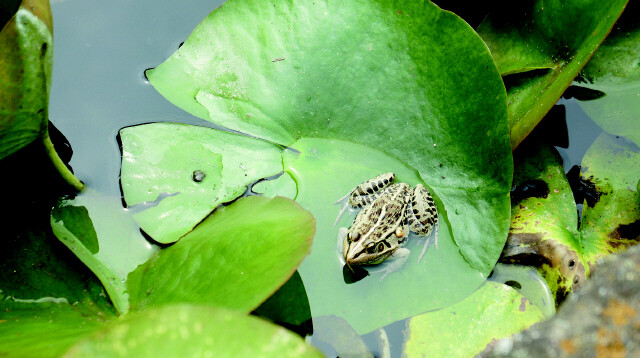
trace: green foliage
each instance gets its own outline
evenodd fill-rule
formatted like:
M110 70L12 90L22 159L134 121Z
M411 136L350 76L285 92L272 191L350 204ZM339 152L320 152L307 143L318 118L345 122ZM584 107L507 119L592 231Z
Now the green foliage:
M148 261L130 274L128 281L131 303L134 309L139 310L162 304L183 302L208 304L248 312L255 308L286 282L309 251L315 230L315 221L311 215L289 199L278 197L271 199L259 197L245 197L228 206L217 210L177 243L160 251Z
M45 135L48 121L48 97L50 85L53 55L52 50L52 29L47 1L28 1L35 4L26 4L20 7L11 20L4 27L0 33L0 79L0 146L0 159L12 154L33 141ZM28 5L34 5L37 9L30 9ZM46 9L41 8L46 5Z
M533 129L556 102L603 41L624 9L628 0L603 1L591 0L550 1L537 0L525 2L513 2L492 12L479 27L478 32L490 48L500 72L504 77L509 97L509 118L512 148L516 148Z
M209 306L199 306L183 304L152 309L126 316L103 330L77 343L62 357L110 357L115 354L128 357L156 356L175 357L183 356L196 357L254 357L267 356L290 357L324 357L316 349L308 345L299 337L283 328L254 317L248 316L237 312Z

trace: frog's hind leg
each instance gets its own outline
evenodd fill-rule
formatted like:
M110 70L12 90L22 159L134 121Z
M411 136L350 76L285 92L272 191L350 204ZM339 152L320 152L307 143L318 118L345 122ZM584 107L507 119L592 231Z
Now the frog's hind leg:
M411 231L418 235L427 237L425 240L425 244L418 260L420 262L431 242L428 237L431 233L432 229L437 226L438 218L437 208L429 191L422 185L419 184L415 187L413 197L407 208L407 219L409 223ZM434 242L437 250L437 229Z
M380 175L368 180L357 186L347 194L333 203L337 204L348 198L348 199L343 205L334 223L335 227L346 210L348 206L358 209L370 204L382 194L385 188L389 186L394 181L396 177L394 173L389 172Z

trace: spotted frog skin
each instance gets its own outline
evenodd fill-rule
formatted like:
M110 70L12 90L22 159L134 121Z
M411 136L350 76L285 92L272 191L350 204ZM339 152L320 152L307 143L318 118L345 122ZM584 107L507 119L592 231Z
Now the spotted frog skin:
M342 241L342 252L345 262L348 266L357 265L373 265L378 264L399 253L406 258L409 250L401 247L407 240L410 231L419 236L428 237L438 220L437 208L430 193L423 185L419 184L413 189L407 183L393 183L396 177L394 173L384 173L357 186L348 195L348 204L354 208L362 208L356 217L352 226L348 229L342 228L338 238ZM420 260L427 248L429 240L425 240L425 246L420 256ZM437 235L435 240L437 249Z

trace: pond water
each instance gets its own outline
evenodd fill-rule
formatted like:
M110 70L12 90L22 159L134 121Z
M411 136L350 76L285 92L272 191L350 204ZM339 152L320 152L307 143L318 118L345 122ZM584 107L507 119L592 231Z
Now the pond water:
M105 1L89 0L52 0L55 50L53 79L50 102L50 117L55 126L64 134L72 146L74 154L70 163L77 177L93 189L109 196L119 197L121 193L119 181L120 165L120 150L117 138L118 131L123 127L152 122L176 122L216 128L213 124L190 115L167 101L145 80L144 70L158 65L171 55L205 16L222 4L222 0L164 1L140 0L136 1L120 0ZM568 148L559 148L567 172L580 163L583 155L601 131L584 113L574 99L561 99L554 112L554 126L562 134L565 120L568 136ZM400 322L389 325L382 336L391 343L392 355L397 355L402 342L404 325ZM388 348L378 345L381 332L375 331L363 337L373 351L381 352ZM317 340L313 342L331 356L331 349ZM316 333L330 328L330 324L324 329L319 321L313 328Z

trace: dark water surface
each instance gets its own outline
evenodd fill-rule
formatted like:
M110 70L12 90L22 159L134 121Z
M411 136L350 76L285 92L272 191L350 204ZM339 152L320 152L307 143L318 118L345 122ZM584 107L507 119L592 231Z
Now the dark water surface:
M50 103L50 119L69 141L74 151L71 164L77 177L91 188L108 195L120 195L118 179L120 167L120 153L116 138L119 129L140 123L168 121L211 126L210 122L196 118L166 101L144 78L144 70L158 65L172 54L206 15L222 4L222 0L159 1L147 0L111 0L107 1L89 0L52 0L52 9L54 21L54 64Z

